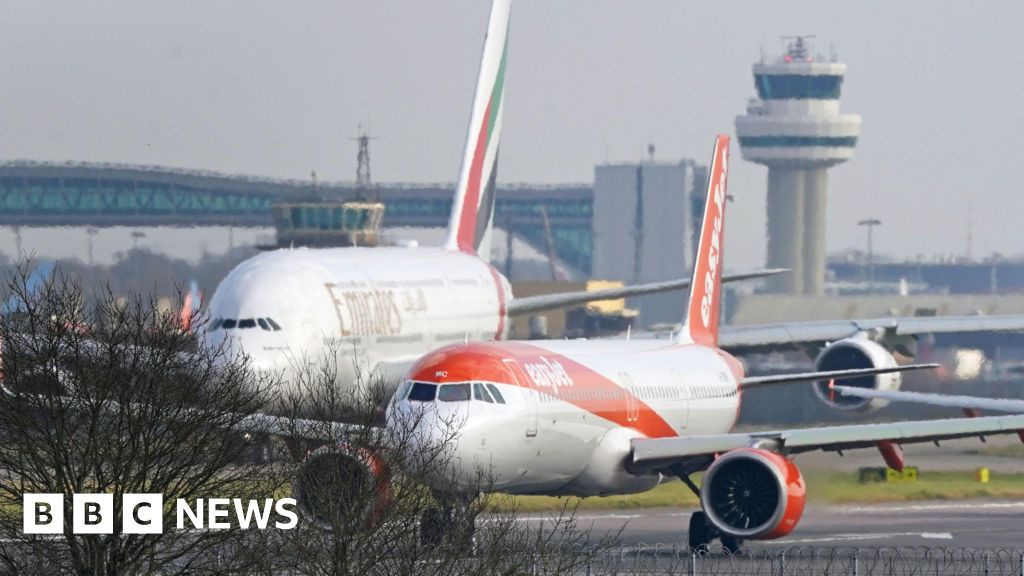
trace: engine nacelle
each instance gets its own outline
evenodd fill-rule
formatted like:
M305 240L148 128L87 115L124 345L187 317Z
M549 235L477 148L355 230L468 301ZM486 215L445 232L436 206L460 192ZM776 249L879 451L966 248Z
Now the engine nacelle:
M794 529L801 517L805 506L806 487L800 471L791 460L773 452L754 448L744 448L730 451L717 459L704 475L700 496L702 507L709 523L721 533L741 539L773 539L787 535Z
M882 368L895 367L897 364L891 352L881 345L865 337L859 336L837 341L825 348L818 356L815 362L817 371L827 371L866 368ZM830 390L827 380L814 383L814 390L818 398L831 408L845 411L868 412L888 405L888 400L845 397ZM846 386L887 391L899 390L902 380L901 373L884 374L847 379L836 383Z
M392 485L389 467L381 457L369 449L341 445L321 447L308 455L293 482L293 492L301 513L324 529L355 529L374 524L380 520L392 500Z

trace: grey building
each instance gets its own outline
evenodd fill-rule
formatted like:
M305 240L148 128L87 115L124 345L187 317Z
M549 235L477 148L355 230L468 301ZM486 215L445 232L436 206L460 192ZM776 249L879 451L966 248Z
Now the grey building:
M592 234L593 242L593 277L637 283L672 279L689 276L697 227L693 224L695 219L699 222L706 169L688 160L676 162L647 162L636 164L604 164L596 166L595 175ZM628 305L640 311L638 327L661 322L678 322L682 314L681 296L677 292L632 299Z

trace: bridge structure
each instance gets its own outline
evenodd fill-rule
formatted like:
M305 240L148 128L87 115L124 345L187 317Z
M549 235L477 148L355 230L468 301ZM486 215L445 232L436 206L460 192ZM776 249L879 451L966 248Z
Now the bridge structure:
M355 183L278 179L152 166L73 162L51 163L28 161L0 162L0 226L206 226L269 227L273 225L272 206L277 203L317 200L341 201L358 199L363 192ZM592 245L593 187L589 184L540 185L520 184L498 186L494 226L510 230L513 234L546 252L546 241L542 207L546 207L556 254L566 263L586 273L591 273ZM386 206L385 227L443 227L447 226L454 188L454 184L382 184L374 184L374 193Z

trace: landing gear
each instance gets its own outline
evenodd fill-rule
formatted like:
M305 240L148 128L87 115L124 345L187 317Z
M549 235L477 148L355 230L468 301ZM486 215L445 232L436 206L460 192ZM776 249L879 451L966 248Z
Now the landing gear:
M475 518L469 517L464 506L446 506L442 507L432 507L425 510L421 516L419 533L421 546L428 548L436 548L443 545L448 545L458 550L471 551L475 550Z
M716 538L720 540L725 554L735 555L741 553L743 543L742 539L721 533L708 524L705 512L698 511L691 514L688 532L688 544L691 550L699 554L707 554L710 550L710 545Z
M722 535L720 538L724 552L731 555L736 555L742 553L743 541L740 539L732 536Z
M710 544L716 539L720 540L725 553L735 555L742 551L743 539L723 534L708 523L706 515L703 511L698 511L691 514L688 532L688 542L690 549L697 553L706 554L709 550ZM696 496L700 499L700 488L689 478L689 473L681 469L675 471L680 480L684 482Z
M421 546L428 548L434 548L440 545L444 541L445 528L447 523L442 510L435 507L431 507L424 511L421 516L419 531L420 541Z
M710 526L707 523L705 514L699 511L693 513L690 518L688 533L688 544L691 550L697 553L707 553L709 549L709 545L713 538Z

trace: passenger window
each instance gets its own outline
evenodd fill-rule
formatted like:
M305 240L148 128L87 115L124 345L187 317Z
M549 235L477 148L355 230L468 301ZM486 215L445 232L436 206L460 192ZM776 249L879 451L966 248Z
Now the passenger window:
M223 329L233 329L235 328L237 323L235 319L224 319L222 325Z
M283 329L272 319L268 317L269 318L266 318L267 323L269 324L274 331L279 331Z
M453 402L468 401L471 399L470 386L467 382L467 384L450 384L441 386L438 392L438 400L444 402Z
M267 331L271 331L271 329L269 325L265 319L263 318L257 318L256 320L260 328Z
M251 318L241 319L238 322L238 329L250 329L256 327L256 323L255 319Z
M501 404L505 404L505 400L496 386L492 384L486 384L487 389L490 391L496 401Z
M413 385L408 396L408 400L412 401L427 402L434 401L438 385L418 382Z
M219 317L212 321L208 329L209 331L214 331L220 328L224 321L223 318Z

